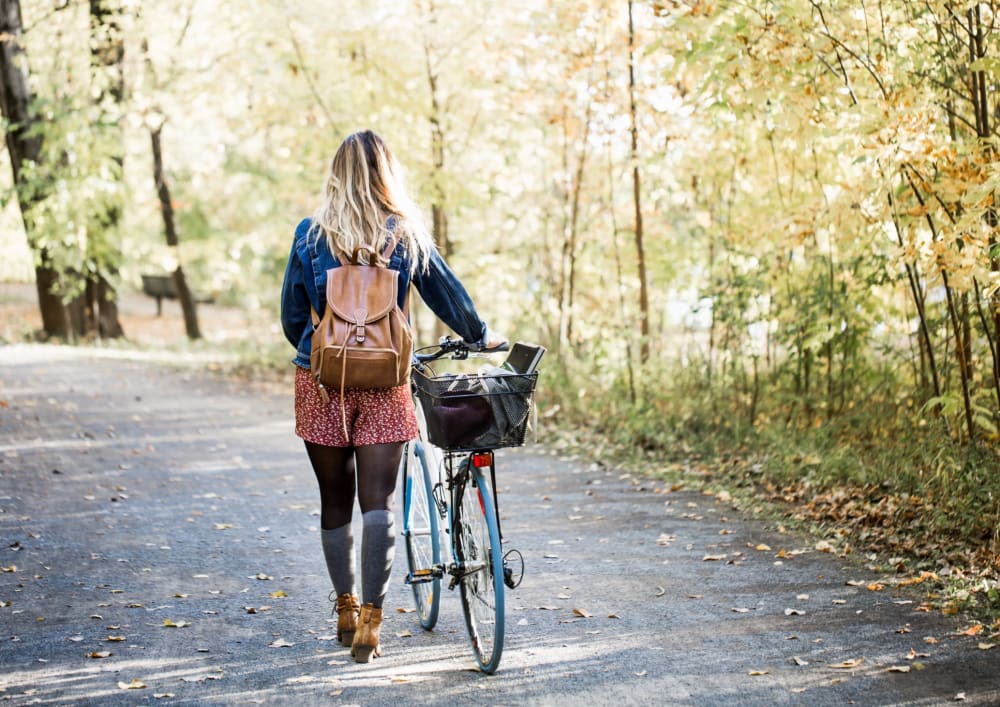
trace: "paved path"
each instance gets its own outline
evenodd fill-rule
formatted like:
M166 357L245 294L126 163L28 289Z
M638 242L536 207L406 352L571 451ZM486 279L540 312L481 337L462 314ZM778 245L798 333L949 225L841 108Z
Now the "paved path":
M966 704L1000 704L1000 649L980 650L980 639L956 636L963 623L918 610L920 596L865 587L879 578L829 554L812 551L811 542L772 530L710 497L677 491L590 464L558 458L538 446L501 454L500 496L507 538L526 556L527 570L523 586L508 594L508 638L499 672L487 677L474 670L456 593L445 593L438 629L424 633L413 617L409 592L401 580L406 555L400 542L384 630L386 655L371 665L357 665L331 638L327 580L321 558L317 495L303 450L291 430L291 401L286 389L242 385L201 373L197 366L152 361L137 355L46 347L0 347L0 701L16 704L205 704L743 705L946 704L964 693Z

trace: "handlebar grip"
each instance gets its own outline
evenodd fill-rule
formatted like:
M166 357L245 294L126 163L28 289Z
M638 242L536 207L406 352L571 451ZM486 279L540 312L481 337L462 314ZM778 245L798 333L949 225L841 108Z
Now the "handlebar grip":
M490 348L481 348L480 351L484 353L488 353L501 352L508 351L510 347L509 342L504 342L496 347Z

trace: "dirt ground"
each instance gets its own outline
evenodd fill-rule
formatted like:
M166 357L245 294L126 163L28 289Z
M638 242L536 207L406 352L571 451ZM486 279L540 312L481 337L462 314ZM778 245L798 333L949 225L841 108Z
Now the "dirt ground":
M157 316L156 300L139 292L126 291L119 295L119 317L129 343L144 348L156 348L185 346L187 341L180 304L174 300L162 300L162 316ZM32 341L36 331L41 330L41 320L34 283L0 283L0 342L14 343ZM276 322L265 322L271 316L266 313L248 313L236 308L203 303L198 306L199 321L203 336L209 344L245 339L250 322L258 322L255 326L259 331L260 321L264 321L264 334L275 335L275 340L281 340Z

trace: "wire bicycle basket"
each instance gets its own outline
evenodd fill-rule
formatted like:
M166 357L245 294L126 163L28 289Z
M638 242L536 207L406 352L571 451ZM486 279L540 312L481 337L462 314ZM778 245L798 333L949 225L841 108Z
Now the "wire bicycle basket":
M467 451L522 446L526 437L538 373L522 374L512 373L498 369L490 369L484 373L472 374L429 376L416 369L412 372L411 380L423 408L429 442L446 451Z

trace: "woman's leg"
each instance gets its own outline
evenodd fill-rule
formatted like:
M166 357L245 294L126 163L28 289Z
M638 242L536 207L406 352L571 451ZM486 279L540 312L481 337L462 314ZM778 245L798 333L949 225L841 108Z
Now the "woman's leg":
M393 502L399 467L404 446L403 442L361 446L356 448L358 487L358 498L363 516L362 561L362 605L372 603L376 609L381 609L388 585L394 557L395 542Z
M333 447L305 442L307 452L319 485L321 501L321 536L328 572L337 595L355 594L355 557L351 518L354 504L356 484L355 479L354 449L349 447Z

